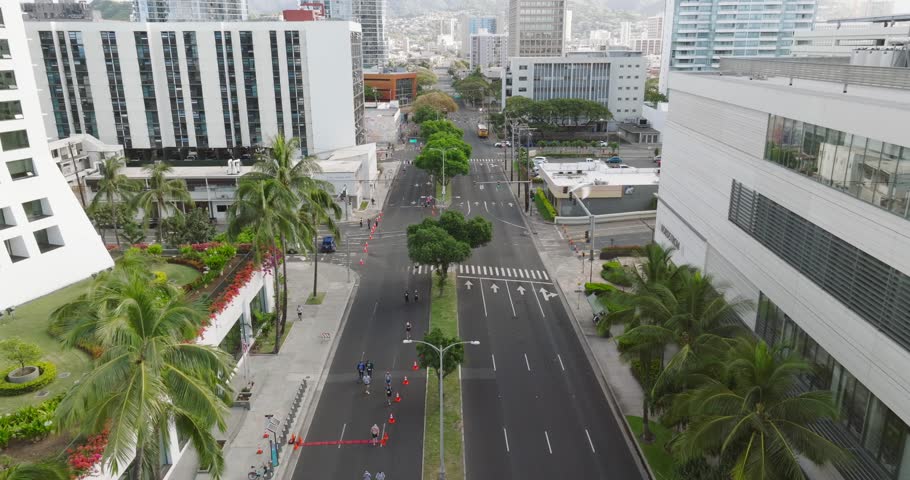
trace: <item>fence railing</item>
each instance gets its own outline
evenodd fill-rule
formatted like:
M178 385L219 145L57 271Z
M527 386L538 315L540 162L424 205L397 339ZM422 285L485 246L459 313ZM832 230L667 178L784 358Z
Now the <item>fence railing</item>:
M719 70L722 75L747 75L754 78L771 77L825 81L843 84L845 91L848 85L859 85L903 89L910 89L910 69L853 65L847 64L849 57L820 58L763 58L721 58Z

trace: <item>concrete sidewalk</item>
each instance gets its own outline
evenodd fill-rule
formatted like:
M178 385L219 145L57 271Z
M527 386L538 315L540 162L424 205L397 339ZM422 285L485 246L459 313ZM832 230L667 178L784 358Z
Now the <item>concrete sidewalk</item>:
M236 392L251 381L255 383L250 408L235 407L231 409L227 432L215 434L217 438L225 441L224 451L226 479L244 478L251 465L259 465L269 459L269 440L263 438L267 421L266 415L274 415L280 422L277 427L279 435L285 431L305 435L312 414L318 401L337 343L337 338L343 329L352 296L356 289L356 273L348 284L346 268L326 263L320 263L318 290L326 293L322 305L305 305L305 301L312 288L312 264L291 257L287 265L289 286L288 301L288 324L291 329L278 355L258 354L246 357L239 367L233 385ZM275 477L289 476L292 472L285 470L291 456L295 454L290 446L284 444L279 457L279 466ZM173 478L186 478L207 479L207 474L194 475L187 473ZM302 321L297 320L296 310L298 305L303 305ZM304 384L302 398L297 399ZM264 449L262 454L256 453L259 448Z
M351 211L347 223L353 223L358 222L362 219L374 219L384 207L388 197L388 193L402 163L404 159L412 159L416 155L416 151L400 150L396 150L392 155L391 159L379 163L379 167L382 171L375 183L374 195L375 205L371 202L366 209Z

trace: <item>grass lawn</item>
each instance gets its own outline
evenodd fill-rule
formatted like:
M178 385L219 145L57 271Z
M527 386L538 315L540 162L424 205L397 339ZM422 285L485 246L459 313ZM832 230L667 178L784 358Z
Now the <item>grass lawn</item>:
M0 338L18 337L28 342L38 345L43 353L43 360L54 363L57 367L58 375L68 373L68 378L59 378L44 388L50 392L49 397L37 398L36 392L10 397L0 397L0 414L5 414L25 405L36 404L66 390L91 369L91 361L89 356L78 349L64 350L58 341L46 332L50 323L49 316L52 311L85 292L91 281L89 278L17 307L11 320L6 314L0 321Z
M445 462L447 479L465 479L462 438L463 429L460 380L456 371L444 378L444 422ZM424 478L435 478L439 468L439 413L438 376L430 373L427 380L426 412L424 442ZM430 328L439 328L450 336L458 335L457 294L454 273L450 273L443 294L439 296L438 284L435 276L431 293L431 311Z
M162 271L167 275L168 281L180 286L186 285L192 282L201 275L200 272L193 268L183 265L167 263L155 264L150 268L154 271Z
M274 330L267 335L258 337L253 347L254 353L264 353L269 354L273 352L275 343L275 337ZM280 340L282 346L293 326L296 322L292 321L288 321L285 326L285 330Z
M651 431L654 435L655 439L650 445L642 443L639 437L641 436L643 422L641 417L635 416L626 416L632 430L637 440L641 446L647 460L655 476L655 480L675 480L676 478L673 474L673 468L674 460L671 454L665 450L665 444L672 436L672 431L655 422L650 422Z
M448 198L444 198L442 194L442 186L439 184L435 184L435 198L439 200L437 200L437 204L445 204ZM449 187L452 185L448 185L446 191L446 197L451 197L451 190Z
M360 210L364 210L367 208L368 204L369 203L365 200L360 203Z
M314 295L308 296L305 303L308 305L321 305L323 301L325 296L325 292L319 292Z

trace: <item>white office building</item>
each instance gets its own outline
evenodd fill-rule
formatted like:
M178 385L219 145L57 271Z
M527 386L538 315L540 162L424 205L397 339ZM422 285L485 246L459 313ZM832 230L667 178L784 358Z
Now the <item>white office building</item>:
M244 21L248 20L248 0L133 0L133 11L131 15L132 20L138 22L190 22L223 21L227 22Z
M509 57L509 67L503 72L502 104L511 96L521 96L537 100L544 100L560 98L575 98L596 101L608 107L616 121L622 122L633 121L642 115L647 63L638 52L624 51L572 53L561 57Z
M478 68L503 67L507 64L508 58L508 35L502 34L492 34L483 33L471 35L470 43L470 53L469 57L471 70Z
M326 18L332 20L350 21L361 24L362 40L362 68L375 69L383 67L389 62L389 41L386 34L387 12L388 8L387 0L326 0L325 5Z
M794 32L802 30L810 30L814 22L817 0L783 0L772 2L757 2L746 0L666 0L665 19L663 23L663 32L659 91L666 92L669 71L709 71L716 68L721 57L730 56L790 56Z
M834 22L815 24L812 30L803 30L795 32L791 53L795 56L825 56L856 57L869 56L859 52L889 52L878 54L882 56L890 56L896 59L886 63L890 65L900 65L902 59L905 66L910 38L910 14L877 18L863 18Z
M509 57L530 57L561 56L565 50L566 0L539 1L535 0L509 0Z
M0 30L0 239L4 247L0 252L0 310L14 307L80 280L114 265L101 240L90 223L50 154L32 69L27 36L18 2L7 1L0 4L0 16L3 26Z
M53 139L86 132L107 144L122 144L128 158L181 160L188 158L211 159L249 155L257 146L265 145L279 133L300 139L303 153L311 154L364 142L360 25L349 22L260 22L226 23L208 22L140 23L107 21L103 22L26 22L38 90L47 93L39 97L47 131Z
M694 265L728 285L728 294L754 302L755 309L740 319L769 343L786 343L819 368L814 374L804 376L801 388L831 390L841 413L837 420L813 426L849 450L852 460L838 469L845 480L910 478L910 260L910 69L814 64L788 59L721 59L719 67L723 74L670 72L672 105L663 133L663 157L655 237L658 242L676 247L675 262ZM822 472L812 478L838 478L834 472Z

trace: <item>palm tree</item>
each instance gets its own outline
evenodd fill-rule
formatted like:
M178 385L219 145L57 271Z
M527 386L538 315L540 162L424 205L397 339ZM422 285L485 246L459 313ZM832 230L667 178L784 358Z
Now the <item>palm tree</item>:
M689 428L672 441L672 449L682 460L718 455L734 480L769 479L789 480L805 478L797 459L804 456L817 464L846 460L846 452L809 428L816 420L836 418L838 412L830 391L813 391L791 396L797 375L810 372L810 365L793 352L786 354L782 346L770 347L763 341L757 342L749 338L738 338L731 349L721 378L692 392Z
M281 285L277 268L277 262L282 250L280 243L282 239L312 238L308 231L301 232L299 222L295 213L297 198L291 191L274 179L254 180L243 177L235 193L235 203L228 208L228 226L227 233L229 238L235 238L247 227L254 233L253 246L258 264L267 258L273 259L273 272L275 331L276 339L274 352L278 351L281 336L283 332L284 320L281 315L282 305Z
M156 238L159 243L163 240L163 226L162 222L165 214L172 208L176 210L176 204L180 202L193 206L193 201L183 179L167 179L167 175L173 172L173 166L160 161L143 167L143 169L149 176L147 188L136 196L134 202L135 206L143 209L146 226L152 215L153 207L157 214L158 221Z
M12 464L5 467L0 464L0 480L70 480L70 470L65 463L56 461L46 461L37 463L22 463Z
M139 184L134 180L128 178L123 172L125 161L122 157L111 157L103 160L100 172L102 177L98 182L96 195L93 197L90 208L97 208L102 198L111 209L114 225L116 243L120 245L120 238L118 228L116 202L130 203L134 194L139 190Z
M292 193L297 198L291 208L299 207L304 193L321 188L331 190L331 184L313 179L313 175L322 171L315 157L304 157L294 161L298 156L300 145L299 138L286 139L280 132L272 141L270 146L257 156L257 161L253 166L253 171L243 177L255 181L274 180ZM281 282L282 288L282 308L276 311L276 317L280 315L280 322L283 327L287 319L287 279L286 258L289 241L287 237L287 232L279 232L279 238L280 242L277 246L281 254L283 274ZM313 236L308 234L302 238L310 238Z
M214 478L220 478L225 469L221 450L212 432L214 426L224 432L231 392L228 380L235 364L230 356L219 348L192 343L208 314L205 304L188 300L180 289L167 282L155 283L146 269L138 265L121 265L97 278L93 287L73 304L54 312L55 321L64 314L72 314L62 340L65 346L72 348L82 339L89 338L103 350L94 369L67 393L56 411L57 426L62 430L78 428L87 433L108 429L108 443L101 459L115 471L124 472L129 468L129 477L135 480L150 480L160 478L160 450L169 446L170 436L166 434L172 421L180 435L190 440L203 463L210 466Z
M336 237L340 238L340 232L335 221L341 218L342 211L333 198L326 190L314 189L308 191L303 194L304 201L299 213L301 224L307 225L312 234L313 242L308 242L315 248L317 241L318 228L324 226ZM317 296L318 252L315 253L314 260L313 297Z

